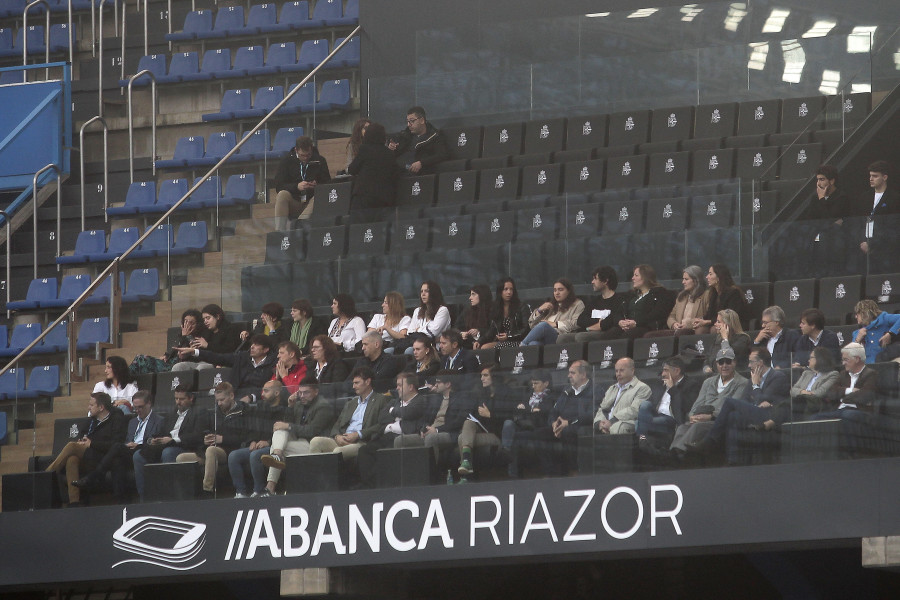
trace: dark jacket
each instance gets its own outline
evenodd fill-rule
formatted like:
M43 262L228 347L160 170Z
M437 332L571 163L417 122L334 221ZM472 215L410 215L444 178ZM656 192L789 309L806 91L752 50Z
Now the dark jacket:
M435 165L448 159L449 153L444 135L440 130L434 127L431 123L427 123L425 133L420 141L416 142L415 137L408 128L390 137L398 143L393 155L398 159L413 148L414 160L422 163L422 169L419 173L420 175L433 173ZM401 164L402 169L406 170L406 164Z
M585 309L579 316L577 321L578 331L585 331L590 326L595 324L599 320L592 316L593 310L611 310L610 314L601 321L601 330L606 331L614 326L618 323L614 318L617 312L617 308L621 306L622 295L614 293L610 298L604 298L600 295L589 298L585 303Z
M246 446L252 441L253 433L250 427L251 423L246 405L236 399L233 406L227 414L217 407L208 411L206 430L222 436L222 443L218 445L227 452ZM205 450L205 444L201 435L200 444L193 449L201 455Z
M243 351L230 354L217 354L201 348L198 353L200 360L219 365L231 366L229 381L233 386L236 400L248 395L258 398L262 387L267 381L271 380L277 358L274 354L269 354L259 366L254 366L250 357L249 351Z
M459 350L452 367L449 366L451 357L447 356L442 357L441 362L442 369L449 370L461 374L469 374L479 372L481 367L476 354L472 351L465 348L459 348Z
M277 191L289 191L296 200L302 200L303 196L296 186L302 181L314 181L319 184L331 182L329 170L326 160L319 153L315 147L309 162L304 167L296 155L296 150L292 149L285 154L278 166L275 176L275 186Z
M125 441L129 418L117 407L113 407L107 419L102 422L92 418L83 423L79 438L86 437L92 441L88 450L99 460L111 449L113 445Z
M747 307L743 291L737 287L733 287L728 290L720 297L715 288L710 288L707 292L709 296L708 308L704 319L715 323L719 311L726 309L734 310L738 315L744 328L748 328Z
M797 330L787 328L783 328L781 335L774 345L772 352L772 366L778 368L790 368L792 362L794 349L801 336ZM753 344L757 347L767 347L768 339L760 344Z
M593 381L589 381L580 394L576 394L573 388L569 386L562 392L548 415L547 425L551 426L560 417L568 421L570 426L575 425L588 428L592 427L594 412L594 388Z
M702 381L684 374L683 379L669 390L670 400L670 410L675 421L679 425L687 422L689 413L699 393ZM651 388L651 402L655 413L658 413L660 402L667 389L661 381L654 381L649 384Z
M327 363L319 374L318 379L316 376L316 362L310 358L305 361L307 370L304 382L324 384L342 383L348 378L350 371L346 364L340 357L338 357Z
M396 182L400 172L393 153L386 147L380 144L364 143L360 147L358 153L348 167L348 172L353 175L351 203L353 209L379 208L394 205L396 193Z
M310 440L314 437L328 435L335 420L335 414L332 404L318 395L313 401L305 405L298 402L294 405L290 438L295 439L301 439Z
M632 291L621 295L618 305L619 309L609 316L614 318L614 324L623 319L630 319L635 321L637 327L645 327L651 330L666 329L668 317L675 303L675 295L660 285L650 289L645 296L640 299L636 291Z
M419 432L425 426L424 417L428 403L424 394L416 394L405 407L402 405L400 399L393 399L385 404L379 417L379 422L381 428L375 438L381 437L384 433L384 428L398 417L400 418L400 428L403 434L414 434Z
M209 332L208 336L204 336L207 341L206 351L220 354L231 353L237 350L241 343L240 334L240 328L233 324L224 321L216 332Z
M267 336L272 344L271 349L274 351L281 342L286 341L290 339L290 324L283 320L278 320L279 325L275 330L270 332ZM266 325L261 319L251 333L251 338L256 335L266 335L265 332Z
M857 380L853 392L845 395L845 391L850 385L850 374L845 370L840 371L838 379L828 391L825 397L825 403L829 404L831 409L837 409L841 402L848 404L855 404L860 411L875 412L875 405L879 395L877 371L868 365L863 368Z
M142 444L146 444L152 437L162 435L165 419L163 415L159 412L154 410L150 414L144 428ZM124 439L126 443L132 442L137 431L139 424L137 418L132 418L128 420L126 433Z
M362 428L360 435L360 441L369 441L383 429L379 422L379 418L384 405L388 402L388 398L384 395L373 392L364 413ZM330 434L333 437L345 433L347 428L358 405L359 397L353 397L347 401L338 418L332 427Z
M794 357L793 361L807 367L810 355L816 347L808 336L801 334L794 347ZM831 351L837 362L840 362L840 349L841 345L835 332L826 329L822 331L818 345Z
M534 412L530 404L531 395L516 404L512 418L516 425L517 429L524 430L530 430L542 427L547 424L547 416L554 406L552 388L549 388L542 393L542 396L537 405L538 412ZM520 403L524 408L519 408Z
M461 431L463 425L467 419L470 413L475 414L477 407L475 397L469 393L451 392L448 405L447 410L444 416L444 424L436 428L436 431L458 435ZM442 398L438 398L437 402L431 406L429 413L425 418L425 425L429 426L433 424L443 400Z
M529 318L532 311L528 304L522 303L517 311L505 319L495 315L487 332L484 340L479 340L483 343L487 343L496 340L498 333L506 333L508 337L506 341L513 342L518 342L524 339L529 330Z
M752 341L749 335L745 333L734 335L732 340L730 340L729 345L735 355L736 369L744 369L747 367ZM717 353L722 347L721 339L718 344L711 344L707 351L709 353L706 362L707 366L709 366L712 372L716 372L716 366L715 361ZM718 335L715 339L719 339Z
M375 374L372 384L376 392L380 393L384 393L390 390L395 384L396 375L403 369L398 358L383 352L376 360L371 361L364 356L359 358L355 364L355 368L366 367L371 368Z
M290 409L284 405L272 406L262 403L252 406L246 407L248 427L250 431L251 441L266 441L271 442L273 431L273 424L277 421L289 421Z
M202 445L202 442L207 425L206 412L193 405L188 410L185 416L178 433L179 442L173 441L168 445L177 446L187 449L192 450ZM158 434L160 436L170 436L172 430L173 430L178 418L178 414L175 410L167 418L164 427Z
M472 306L466 306L460 313L456 319L455 328L460 331L464 332L469 330L468 320L473 311ZM474 342L477 341L484 343L488 341L487 337L491 327L490 321L482 328L478 329L479 333L478 341L470 337L462 340L462 346L468 349L472 349Z
M490 433L500 436L504 422L514 416L516 404L514 396L509 388L495 383L493 389L481 387L476 398L476 407L472 414ZM489 418L478 414L478 408L483 405L491 412Z
M791 413L790 378L786 372L773 369L769 369L760 387L756 388L751 387L748 401L757 406L764 402L768 402L773 407L769 409L769 418L779 425L790 419Z

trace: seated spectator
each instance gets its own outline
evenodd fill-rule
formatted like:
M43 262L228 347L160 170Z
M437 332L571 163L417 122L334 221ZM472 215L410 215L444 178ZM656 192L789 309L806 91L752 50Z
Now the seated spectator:
M387 147L394 153L396 163L411 175L435 173L435 165L448 159L449 153L443 133L426 120L425 109L419 106L413 106L407 112L407 128L400 132L391 136Z
M365 323L362 318L358 316L354 299L348 294L339 293L334 296L332 303L332 313L334 317L328 328L328 335L340 349L347 353L355 351L366 330Z
M448 329L441 334L437 346L442 358L441 369L460 375L473 375L479 372L481 368L477 356L471 351L461 346L461 333L454 329ZM472 377L464 377L456 382L457 389L461 391L465 385L471 382Z
M523 465L526 452L537 453L544 476L563 475L575 470L577 466L577 439L580 431L591 431L594 411L594 391L590 376L590 365L583 359L570 364L568 371L569 386L562 392L549 412L547 420L536 430L516 432L513 448L517 469Z
M585 309L579 316L576 323L579 333L562 333L557 339L558 345L573 342L589 342L600 338L602 333L609 330L616 324L614 313L621 303L622 298L616 291L618 279L614 269L609 266L602 266L595 269L592 278L593 291L599 294L590 299L585 305Z
M147 355L136 355L129 366L129 371L132 376L140 374L169 372L179 360L175 347L189 347L195 338L207 338L209 334L204 326L200 311L193 309L189 309L182 314L181 323L181 335L173 348L167 348L165 353L159 358Z
M549 371L541 369L531 373L530 382L532 392L527 401L521 402L515 407L512 417L504 422L501 434L501 444L497 454L500 461L509 464L508 471L509 477L518 478L518 469L513 450L516 437L520 432L533 431L546 425L548 421L548 415L554 405L554 398L552 390L552 379Z
M306 364L300 360L300 350L293 342L285 341L278 344L276 356L277 360L274 366L274 372L272 376L272 381L278 381L285 387L287 395L292 394L297 391L300 382L304 380L307 372Z
M809 415L822 412L824 406L823 402L826 395L838 378L837 365L830 350L820 345L811 351L808 361L808 366L803 372L795 384L791 387L790 394L793 401L793 413L797 415Z
M520 345L543 345L556 343L559 335L575 331L577 327L577 320L584 310L584 303L575 295L573 283L566 278L561 278L554 282L553 296L538 307L530 316L528 322L531 330L522 341Z
M395 381L397 374L401 371L405 357L395 357L382 351L382 336L375 332L367 332L362 338L362 350L363 356L357 359L354 372L361 368L368 369L372 371L372 380L371 385L380 395L388 392ZM351 372L351 380L353 375Z
M864 345L866 356L865 361L869 364L877 362L886 362L900 357L900 315L883 312L873 300L861 300L855 307L855 315L860 328L853 332L853 340L857 343Z
M419 376L414 373L405 372L398 375L396 379L397 397L384 404L378 423L384 427L367 443L360 448L357 457L362 487L373 488L376 484L376 464L377 450L385 448L393 448L395 440L402 435L417 435L424 425L423 419L427 406L427 400L424 394L419 394Z
M694 333L693 326L695 319L701 319L707 312L706 304L709 298L702 269L698 266L692 265L684 269L682 279L683 290L677 295L674 306L667 319L667 328L649 332L644 337L655 337L677 335L690 335Z
M204 349L217 354L226 354L235 352L241 344L240 332L237 327L228 322L221 307L215 304L207 304L201 311L203 321L208 333L208 337L195 337L191 340L189 345L179 348L188 348L192 350ZM173 366L172 371L196 369L198 370L216 367L216 365L206 362L196 360L196 355L192 356L179 352L179 362Z
M95 468L114 444L124 442L127 426L127 419L122 411L115 407L110 397L105 392L93 392L88 403L88 414L90 418L85 428L79 428L77 441L67 443L51 464L46 468L47 472L59 471L63 469L68 488L69 506L80 506L80 489L75 484L82 476Z
M838 170L834 166L825 164L818 167L816 171L816 197L807 208L803 218L820 222L819 226L812 232L808 265L816 272L812 273L818 277L826 277L833 265L845 263L847 254L847 237L844 226L844 219L850 215L851 205L850 198L841 190L837 188Z
M351 221L359 223L381 220L389 216L391 208L396 202L396 180L402 172L395 162L394 153L385 146L387 136L383 124L371 123L366 130L358 153L346 169L353 177L350 210Z
M242 403L252 403L256 401L263 385L272 378L277 357L272 352L271 340L268 336L257 334L250 339L250 350L226 354L219 354L203 349L179 348L179 353L186 356L193 354L202 361L230 367L229 381L233 391Z
M273 348L283 341L287 340L289 336L289 332L281 320L285 311L280 303L274 302L270 302L263 305L260 316L259 321L255 326L252 331L242 331L240 335L242 341L246 341L255 335L265 335L269 337Z
M449 450L455 446L468 415L476 411L476 403L474 397L470 394L457 391L456 386L458 379L452 372L441 370L436 374L433 392L441 397L440 403L436 405L432 411L424 415L424 425L419 432L399 435L394 442L394 447L433 447L436 463L441 464L441 452Z
M456 321L456 329L460 331L463 348L472 349L482 338L486 339L490 327L493 299L489 287L481 284L470 287L469 305L463 309Z
M348 400L338 418L331 428L330 437L314 437L310 442L309 453L324 453L331 452L341 454L344 460L355 458L361 446L383 431L379 419L384 406L388 401L387 397L374 391L372 385L374 377L373 371L366 367L357 367L351 374L353 390L357 396Z
M169 416L161 431L144 443L141 449L133 454L133 462L136 487L142 502L145 496L144 469L147 463L174 463L178 455L200 446L207 424L206 415L194 407L194 394L186 384L181 384L174 389L175 412Z
M309 300L303 298L292 301L290 313L292 321L289 337L290 341L296 344L301 350L301 357L306 358L310 352L310 343L318 335L327 333L327 327L321 320L315 317L313 308Z
M400 344L408 355L412 353L411 344L414 339L424 335L428 340L435 342L440 334L450 326L450 315L449 310L444 304L444 300L441 288L436 282L429 280L422 283L420 290L420 305L414 310L409 327L405 344Z
M744 328L748 326L745 314L747 309L743 291L735 283L728 267L720 262L710 267L706 277L708 289L707 312L701 317L695 317L692 327L696 335L708 333L714 322L719 311L726 309L731 309L737 313Z
M687 421L677 426L670 449L676 458L683 457L687 447L703 438L708 432L722 407L726 398L731 397L744 399L750 391L749 381L735 371L735 360L734 353L729 347L718 351L716 358L718 373L706 379L702 384L698 396L689 412Z
M306 375L303 381L321 385L343 383L349 375L349 369L340 357L340 353L334 341L326 335L317 335L312 341L310 348L310 357L306 361Z
M729 349L733 352L737 369L743 369L747 366L750 352L751 342L750 336L744 332L738 315L734 310L724 309L717 314L714 329L716 336L711 348L710 353L703 370L708 374L716 373L716 357L718 352L723 349Z
M112 400L114 406L119 408L126 415L132 414L132 406L131 401L132 397L138 390L129 370L128 364L121 356L108 356L104 368L105 379L94 386L93 393L101 392L107 394Z
M594 432L602 434L630 434L635 432L639 408L644 401L649 400L651 393L650 387L635 376L634 360L625 356L615 363L615 371L616 383L609 387L593 420Z
M214 392L216 407L208 417L205 429L207 431L198 445L177 456L176 461L180 463L198 463L204 467L204 475L202 487L205 492L215 492L218 466L227 464L228 453L250 444L252 433L244 402L236 402L234 389L230 383L223 382L215 385Z
M366 118L358 118L352 129L351 134L346 146L347 158L345 166L345 170L347 169L359 152L361 146L363 141L363 137L371 121Z
M529 330L528 320L531 310L528 305L520 301L514 280L508 277L500 280L497 289L497 298L493 305L490 326L484 340L479 340L478 347L484 349L518 346Z
M334 412L330 403L320 397L318 385L304 380L300 385L298 391L290 396L288 400L289 411L281 421L276 421L273 425L270 451L259 455L257 459L251 459L251 469L255 468L256 461L268 468L266 490L269 495L273 495L285 464L284 459L288 457L308 454L310 440L317 436L327 436L334 421Z
M640 404L636 426L639 448L649 454L660 455L667 451L672 441L676 427L688 421L688 414L699 393L701 382L685 373L685 363L680 357L675 356L664 360L659 383L650 383L651 397Z
M383 347L386 352L390 353L394 352L393 344L398 340L405 339L412 319L406 313L404 298L399 292L391 291L386 294L382 304L383 313L373 315L368 325L368 331L374 331L382 335Z
M813 415L812 420L835 418L850 420L867 425L876 418L875 405L878 398L878 377L875 369L867 366L865 348L859 343L851 342L841 349L843 370L839 372L837 380L825 394L824 405L831 410Z
M756 348L751 352L750 361L751 389L745 398L730 397L726 398L712 426L705 437L688 448L703 452L713 451L725 443L726 462L731 465L749 464L746 456L742 457L738 445L737 434L739 430L752 429L769 432L791 418L790 393L790 380L787 373L773 369L771 365L771 356L765 348Z
M825 329L825 314L820 310L813 307L802 312L799 326L801 335L797 341L794 350L794 358L793 367L799 367L806 366L813 350L818 347L827 348L837 360L840 355L840 342L836 333Z
M461 476L466 477L474 473L473 449L479 447L499 447L504 422L510 419L513 415L515 404L510 390L499 380L495 365L481 366L480 377L481 386L475 392L476 409L464 423L457 441L461 458L457 473Z
M435 348L430 341L424 338L419 338L413 342L413 357L415 360L415 373L423 379L425 383L441 369L441 361Z
M794 349L801 336L796 330L786 328L786 317L784 311L777 305L764 309L760 323L762 328L754 340L754 346L766 347L772 357L772 364L775 369L790 368L792 363Z
M616 324L598 337L602 339L637 338L651 331L663 329L674 302L672 294L657 282L655 271L650 265L642 264L636 266L633 271L632 282L633 288L630 293L624 294L618 309L612 316Z
M235 492L235 498L259 497L271 495L266 487L266 470L260 459L264 455L269 453L272 440L274 423L287 420L287 407L283 399L286 394L286 387L279 381L273 380L266 383L262 388L260 401L248 413L250 436L248 444L229 452L227 462ZM245 470L250 470L253 481L253 492L249 490L246 481Z
M275 202L276 230L286 230L290 221L299 218L308 218L312 212L315 188L317 184L330 182L331 178L327 162L319 153L311 138L303 135L296 139L295 146L282 159L278 166L275 176L274 184L277 191Z

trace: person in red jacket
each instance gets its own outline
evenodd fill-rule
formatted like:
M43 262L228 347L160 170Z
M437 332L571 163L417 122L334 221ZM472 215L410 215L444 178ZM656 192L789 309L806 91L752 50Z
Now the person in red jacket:
M284 341L277 345L277 360L271 381L280 381L288 391L288 395L295 393L298 389L307 372L306 364L300 360L301 352L300 348L294 343L290 341Z

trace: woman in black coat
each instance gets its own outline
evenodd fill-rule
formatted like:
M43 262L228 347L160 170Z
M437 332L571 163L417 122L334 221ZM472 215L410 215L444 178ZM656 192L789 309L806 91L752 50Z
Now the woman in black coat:
M378 123L371 123L365 130L362 143L356 156L348 167L348 172L354 176L352 187L351 204L351 217L354 222L365 222L384 218L390 207L394 204L396 181L399 171L392 152L385 146L386 134L384 126Z

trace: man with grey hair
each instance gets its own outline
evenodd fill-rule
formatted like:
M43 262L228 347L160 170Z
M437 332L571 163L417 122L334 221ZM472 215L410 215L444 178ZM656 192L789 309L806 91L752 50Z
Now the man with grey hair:
M798 331L786 328L786 315L780 306L774 305L767 308L762 312L761 325L762 329L754 340L754 345L766 348L772 357L772 367L777 369L790 368L792 361L792 353L801 336Z
M825 403L833 407L833 410L813 415L812 420L834 418L847 419L865 423L874 418L875 405L878 395L878 378L875 369L866 365L865 349L860 343L852 342L844 346L841 351L843 369L840 373L838 379L826 393Z
M625 357L618 360L615 365L615 371L616 383L609 387L593 420L595 430L601 434L630 434L635 432L638 413L641 403L650 399L651 391L648 385L635 377L635 367L633 359Z
M369 331L362 336L361 342L363 357L359 358L354 366L354 370L361 367L370 368L374 374L372 385L376 392L380 394L388 392L393 386L397 375L402 367L395 357L383 352L383 340L381 334L376 331Z

